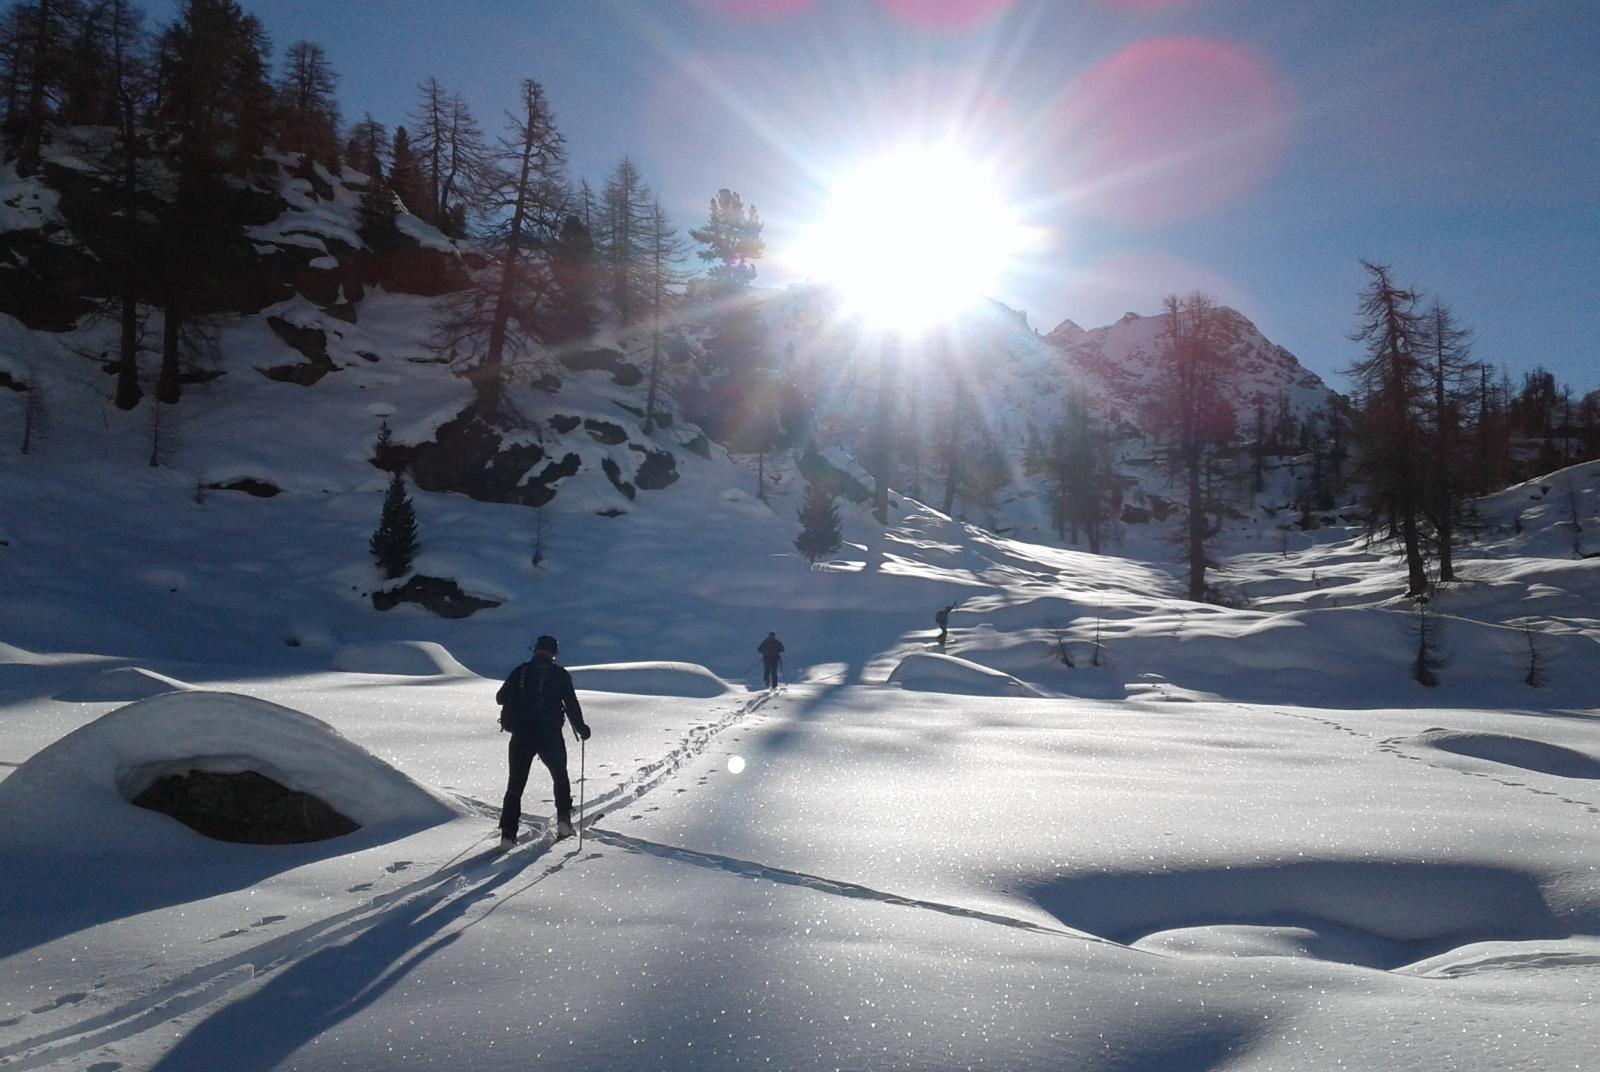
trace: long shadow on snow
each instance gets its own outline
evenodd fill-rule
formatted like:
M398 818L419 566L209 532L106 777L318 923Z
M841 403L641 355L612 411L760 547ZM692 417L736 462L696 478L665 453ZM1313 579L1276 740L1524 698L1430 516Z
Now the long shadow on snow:
M267 1072L278 1067L295 1050L367 1008L427 960L458 940L467 925L450 930L476 905L492 897L547 854L542 850L516 865L502 864L481 882L462 889L453 885L399 902L352 940L325 946L296 961L252 995L229 1004L189 1031L153 1068L151 1072L210 1071L224 1067L233 1072ZM500 899L501 904L559 871L576 855L573 851Z

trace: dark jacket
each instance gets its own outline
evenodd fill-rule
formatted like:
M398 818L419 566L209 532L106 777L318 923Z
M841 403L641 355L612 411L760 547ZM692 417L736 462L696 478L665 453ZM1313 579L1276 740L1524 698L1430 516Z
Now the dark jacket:
M757 650L767 662L776 662L784 650L784 645L774 636L769 636L759 645Z
M497 692L496 701L502 705L501 726L517 733L561 734L563 716L581 733L586 727L570 673L556 663L533 660L516 667Z

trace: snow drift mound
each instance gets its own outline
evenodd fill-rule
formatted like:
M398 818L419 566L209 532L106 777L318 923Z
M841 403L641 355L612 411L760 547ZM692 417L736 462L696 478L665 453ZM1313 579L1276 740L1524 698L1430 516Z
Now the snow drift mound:
M192 686L173 678L140 667L121 667L100 672L56 694L53 699L69 702L131 702L171 692L190 690Z
M699 664L675 662L632 662L569 667L576 688L581 690L676 697L707 698L723 695L732 689L728 683Z
M1568 748L1522 737L1479 732L1468 732L1436 728L1393 743L1425 747L1531 771L1570 778L1600 779L1600 758Z
M1041 696L1038 691L1005 673L956 657L931 653L914 653L903 658L888 677L888 682L907 689L981 696Z
M394 827L396 835L453 818L451 808L395 769L344 738L321 720L268 702L233 694L193 690L167 693L114 710L37 753L0 784L0 856L36 849L111 857L136 856L167 861L185 855L196 835L168 818L133 806L129 801L163 777L198 770L223 775L253 770L292 790L318 797L360 826Z
M393 641L343 645L333 656L333 669L344 672L410 676L438 676L467 677L474 676L439 643L423 641Z

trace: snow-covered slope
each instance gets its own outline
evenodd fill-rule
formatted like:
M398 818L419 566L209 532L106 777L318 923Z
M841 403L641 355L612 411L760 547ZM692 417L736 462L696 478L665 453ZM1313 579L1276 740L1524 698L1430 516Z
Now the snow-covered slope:
M1600 990L1600 708L1600 556L1600 462L1570 468L1477 502L1457 582L1436 596L1441 685L1413 680L1416 638L1393 550L1338 522L1306 531L1263 515L1234 524L1213 547L1233 608L1191 603L1153 533L1105 557L976 528L898 493L886 526L847 504L842 549L813 568L792 548L801 483L792 460L770 467L761 499L748 460L699 443L681 423L646 436L626 370L611 357L560 369L554 394L524 383L512 393L526 423L498 430L483 457L527 464L491 487L413 489L422 545L416 568L492 605L450 618L409 602L380 612L371 594L387 587L367 552L388 475L370 460L380 416L414 452L459 418L470 388L424 348L434 297L340 282L334 301L292 296L223 322L216 376L159 413L110 405L106 325L49 335L0 318L0 370L46 399L49 423L26 456L13 449L24 392L0 389L0 856L0 1067L77 1072L428 1067L1061 1069L1564 1069L1600 1067L1592 1010ZM535 836L491 858L505 760L493 692L539 632L558 634L594 736L569 754L588 821L582 846ZM224 845L128 802L138 781L187 767L260 770L336 801L365 824L353 834L300 846ZM962 328L992 426L1015 430L1060 401L1059 350L998 309ZM769 323L802 365L848 337L796 291L768 304ZM351 260L308 179L263 245L318 240L304 255ZM876 384L873 365L842 360L820 431L846 443ZM257 371L309 360L266 317L321 335L332 369L306 385ZM757 692L757 644L772 629L787 645L780 689ZM1131 362L1144 321L1106 328L1100 351ZM650 451L670 452L676 480L654 489L635 481ZM548 780L537 774L524 801L529 829L552 819ZM948 643L937 647L934 610L954 602ZM1263 355L1262 391L1293 371Z

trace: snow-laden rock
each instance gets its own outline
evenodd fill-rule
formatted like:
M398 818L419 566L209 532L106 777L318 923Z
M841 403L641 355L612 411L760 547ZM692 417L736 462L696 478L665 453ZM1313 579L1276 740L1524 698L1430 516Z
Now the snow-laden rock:
M931 653L913 653L904 657L889 675L888 682L908 689L985 696L1040 696L1039 691L1007 674L958 657Z
M230 693L189 690L155 696L110 712L35 754L0 784L0 855L44 852L55 855L160 859L170 864L194 857L197 835L169 819L135 807L128 802L162 775L198 770L227 774L252 769L289 788L319 797L363 827L388 826L391 837L450 819L455 813L441 798L342 736L324 721L266 701Z
M682 697L715 697L729 692L732 686L703 666L691 663L658 661L654 662L626 662L578 666L569 668L576 688L589 691Z

